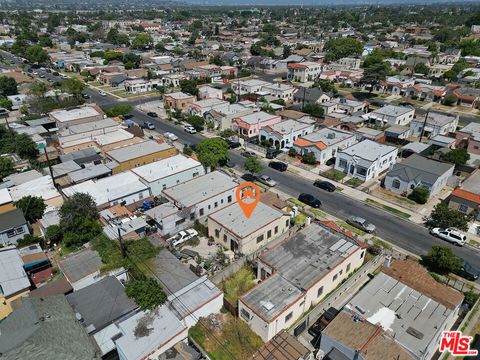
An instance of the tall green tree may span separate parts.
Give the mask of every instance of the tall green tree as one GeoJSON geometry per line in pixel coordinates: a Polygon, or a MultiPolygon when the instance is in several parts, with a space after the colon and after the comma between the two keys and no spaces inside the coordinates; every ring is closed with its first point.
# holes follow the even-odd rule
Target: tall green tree
{"type": "Polygon", "coordinates": [[[28,46],[25,52],[25,58],[31,62],[34,63],[44,64],[48,62],[49,58],[48,53],[39,45],[30,45],[32,46],[28,46]]]}
{"type": "Polygon", "coordinates": [[[134,49],[143,50],[150,48],[153,46],[153,40],[150,34],[146,33],[141,33],[137,35],[134,38],[131,43],[131,47],[134,49]]]}
{"type": "Polygon", "coordinates": [[[95,202],[91,196],[91,195],[84,193],[76,193],[66,200],[64,202],[59,211],[60,220],[60,224],[65,231],[75,231],[83,220],[87,218],[96,219],[98,218],[98,214],[95,202]]]}
{"type": "Polygon", "coordinates": [[[167,299],[166,295],[159,283],[153,278],[149,278],[144,280],[133,280],[127,283],[125,290],[128,297],[132,298],[139,307],[143,310],[151,310],[165,303],[167,299]]]}
{"type": "Polygon", "coordinates": [[[432,246],[432,248],[428,254],[424,256],[422,260],[428,267],[437,272],[445,274],[459,270],[462,264],[461,260],[449,247],[443,246],[432,246]]]}
{"type": "Polygon", "coordinates": [[[470,158],[470,154],[466,151],[468,150],[461,148],[457,148],[459,149],[453,149],[446,153],[441,156],[442,160],[452,163],[456,165],[464,165],[470,158]]]}
{"type": "Polygon", "coordinates": [[[359,56],[363,53],[363,45],[360,41],[350,38],[337,38],[329,40],[325,45],[324,50],[327,52],[326,57],[326,61],[334,61],[344,57],[359,56]]]}
{"type": "Polygon", "coordinates": [[[253,157],[248,157],[250,158],[247,158],[244,164],[244,169],[248,171],[249,173],[256,174],[260,173],[262,171],[263,167],[259,160],[257,158],[253,157]]]}
{"type": "Polygon", "coordinates": [[[452,209],[448,207],[447,203],[443,202],[436,205],[430,215],[430,217],[427,221],[427,226],[431,228],[435,227],[446,228],[452,227],[464,231],[468,230],[468,224],[471,219],[470,216],[456,210],[452,209]]]}
{"type": "Polygon", "coordinates": [[[69,78],[64,81],[63,81],[61,85],[62,89],[78,98],[81,94],[85,88],[85,83],[80,80],[73,78],[69,78]]]}
{"type": "Polygon", "coordinates": [[[26,220],[30,223],[35,223],[38,219],[42,218],[46,208],[46,205],[42,197],[33,196],[29,196],[22,197],[22,198],[15,202],[15,206],[20,209],[21,209],[24,215],[26,220]]]}
{"type": "Polygon", "coordinates": [[[199,160],[205,167],[216,168],[219,164],[227,161],[229,157],[228,152],[228,144],[224,139],[220,138],[209,138],[203,140],[198,143],[195,149],[199,160]]]}
{"type": "Polygon", "coordinates": [[[5,96],[15,95],[18,93],[17,86],[15,79],[11,77],[4,76],[0,76],[0,95],[7,97],[5,96]]]}
{"type": "Polygon", "coordinates": [[[12,159],[7,157],[0,157],[0,180],[9,175],[14,173],[15,171],[14,167],[14,163],[12,159]]]}

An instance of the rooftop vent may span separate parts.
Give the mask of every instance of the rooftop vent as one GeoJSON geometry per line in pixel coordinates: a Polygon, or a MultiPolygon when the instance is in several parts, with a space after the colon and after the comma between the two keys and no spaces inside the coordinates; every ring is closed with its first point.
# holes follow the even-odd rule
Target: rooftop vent
{"type": "Polygon", "coordinates": [[[409,327],[406,332],[416,338],[421,340],[422,338],[423,340],[424,335],[423,333],[419,331],[412,327],[409,327]]]}

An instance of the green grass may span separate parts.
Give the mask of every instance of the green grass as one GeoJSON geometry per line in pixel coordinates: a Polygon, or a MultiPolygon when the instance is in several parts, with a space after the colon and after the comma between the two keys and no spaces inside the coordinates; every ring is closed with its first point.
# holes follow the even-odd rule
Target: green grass
{"type": "Polygon", "coordinates": [[[352,178],[346,181],[346,183],[350,186],[355,188],[363,184],[363,181],[360,180],[356,178],[352,178]]]}
{"type": "Polygon", "coordinates": [[[322,176],[335,181],[339,181],[343,179],[346,175],[344,172],[339,171],[335,169],[331,169],[321,174],[322,176]]]}
{"type": "Polygon", "coordinates": [[[310,208],[307,210],[311,212],[315,215],[321,217],[326,217],[326,213],[318,209],[314,208],[310,208]]]}
{"type": "Polygon", "coordinates": [[[368,198],[367,197],[366,202],[371,205],[389,212],[397,216],[401,217],[405,219],[410,219],[411,215],[395,208],[387,205],[382,204],[372,199],[368,198]]]}
{"type": "Polygon", "coordinates": [[[304,225],[306,220],[307,216],[305,213],[301,212],[299,212],[297,216],[294,219],[294,221],[295,225],[300,226],[304,225]]]}
{"type": "Polygon", "coordinates": [[[374,245],[376,245],[386,249],[391,250],[393,249],[392,245],[378,238],[373,238],[374,245]]]}
{"type": "Polygon", "coordinates": [[[480,243],[472,239],[471,239],[467,241],[469,242],[468,243],[472,246],[476,248],[479,248],[480,250],[480,243]]]}
{"type": "Polygon", "coordinates": [[[418,204],[414,201],[408,198],[400,196],[395,196],[396,199],[400,201],[405,202],[411,205],[416,205],[418,204]]]}
{"type": "Polygon", "coordinates": [[[258,181],[255,181],[254,183],[261,188],[265,190],[269,190],[270,188],[269,186],[262,183],[258,181]]]}
{"type": "Polygon", "coordinates": [[[302,202],[297,199],[293,198],[289,198],[287,201],[302,208],[307,206],[306,204],[302,202]]]}
{"type": "Polygon", "coordinates": [[[366,234],[365,232],[355,227],[354,227],[347,223],[343,221],[337,221],[336,223],[340,226],[358,235],[363,236],[366,234]]]}

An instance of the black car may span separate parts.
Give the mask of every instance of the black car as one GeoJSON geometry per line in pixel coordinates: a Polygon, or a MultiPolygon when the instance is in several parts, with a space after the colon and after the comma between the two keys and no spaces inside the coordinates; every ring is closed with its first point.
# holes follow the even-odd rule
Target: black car
{"type": "Polygon", "coordinates": [[[324,181],[316,180],[313,185],[321,189],[323,189],[329,192],[334,192],[336,189],[335,185],[327,181],[324,181]]]}
{"type": "Polygon", "coordinates": [[[255,157],[256,157],[256,154],[254,152],[250,151],[245,151],[241,153],[242,156],[246,158],[255,157]]]}
{"type": "Polygon", "coordinates": [[[305,193],[301,193],[298,198],[298,200],[314,208],[320,208],[322,205],[321,201],[312,195],[310,194],[305,193]]]}
{"type": "Polygon", "coordinates": [[[147,115],[151,117],[158,117],[158,114],[155,112],[148,112],[147,115]]]}
{"type": "Polygon", "coordinates": [[[242,175],[241,178],[246,181],[249,182],[253,182],[257,180],[257,177],[255,175],[251,174],[247,174],[249,173],[242,175]]]}
{"type": "Polygon", "coordinates": [[[280,150],[272,149],[268,149],[266,153],[266,158],[269,159],[273,159],[277,157],[281,152],[280,150]]]}
{"type": "Polygon", "coordinates": [[[383,107],[386,105],[382,102],[376,101],[375,101],[371,102],[372,107],[373,106],[379,107],[383,107]]]}
{"type": "Polygon", "coordinates": [[[308,333],[313,336],[315,337],[321,334],[321,333],[332,320],[338,315],[339,311],[336,309],[332,307],[329,308],[329,309],[325,311],[317,321],[308,329],[308,333]]]}
{"type": "Polygon", "coordinates": [[[268,166],[272,168],[281,172],[283,172],[287,170],[288,166],[288,164],[278,161],[273,161],[269,162],[268,166]]]}
{"type": "Polygon", "coordinates": [[[239,142],[228,140],[227,142],[230,149],[235,149],[240,147],[241,146],[240,142],[239,142]]]}
{"type": "Polygon", "coordinates": [[[474,267],[469,263],[465,261],[463,261],[463,263],[460,269],[456,270],[455,273],[460,276],[466,279],[473,281],[475,281],[479,278],[480,274],[480,270],[474,267]]]}
{"type": "Polygon", "coordinates": [[[90,99],[90,95],[86,94],[82,94],[82,97],[85,99],[90,99]]]}
{"type": "Polygon", "coordinates": [[[402,102],[398,104],[401,106],[411,107],[415,107],[413,106],[415,105],[409,102],[402,102]]]}

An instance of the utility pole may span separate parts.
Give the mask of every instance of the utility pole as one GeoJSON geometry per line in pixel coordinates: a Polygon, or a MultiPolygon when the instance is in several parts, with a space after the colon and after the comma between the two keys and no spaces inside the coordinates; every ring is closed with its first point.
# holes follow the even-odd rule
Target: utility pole
{"type": "Polygon", "coordinates": [[[423,124],[421,133],[420,138],[420,140],[419,140],[421,143],[424,134],[425,128],[429,113],[430,109],[428,109],[426,113],[426,114],[423,124]]]}
{"type": "Polygon", "coordinates": [[[303,86],[303,91],[302,106],[302,112],[304,109],[305,101],[306,89],[306,88],[307,87],[303,86]]]}
{"type": "Polygon", "coordinates": [[[53,172],[48,155],[46,148],[48,147],[42,145],[43,149],[46,159],[47,165],[49,169],[50,175],[54,186],[58,191],[58,185],[55,181],[54,175],[53,172]]]}
{"type": "Polygon", "coordinates": [[[127,256],[127,253],[125,245],[122,238],[121,231],[120,223],[118,222],[117,224],[118,236],[120,247],[122,258],[124,258],[124,260],[127,256]]]}

